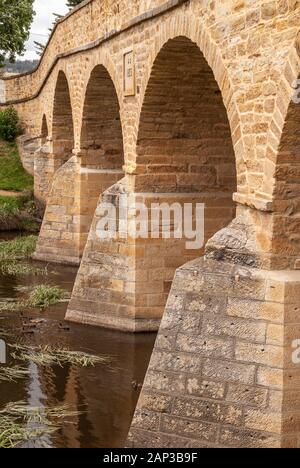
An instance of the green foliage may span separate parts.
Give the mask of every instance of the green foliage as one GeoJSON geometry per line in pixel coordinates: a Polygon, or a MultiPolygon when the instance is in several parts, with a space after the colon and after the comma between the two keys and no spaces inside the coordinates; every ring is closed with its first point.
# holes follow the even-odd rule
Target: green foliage
{"type": "Polygon", "coordinates": [[[17,54],[20,55],[24,52],[24,45],[29,36],[30,27],[34,16],[33,6],[34,0],[1,0],[0,5],[0,66],[3,66],[4,59],[8,58],[13,62],[17,54]]]}
{"type": "MultiPolygon", "coordinates": [[[[47,267],[43,268],[40,268],[32,264],[27,263],[13,260],[7,261],[0,261],[0,273],[3,275],[16,276],[23,275],[36,275],[34,276],[43,275],[48,275],[48,271],[47,267]]],[[[1,335],[1,328],[0,330],[0,337],[1,335]]],[[[0,307],[1,310],[1,304],[0,307]]]]}
{"type": "Polygon", "coordinates": [[[33,190],[33,180],[32,176],[27,173],[24,169],[21,162],[16,144],[14,143],[8,143],[0,140],[0,190],[20,191],[21,192],[25,190],[33,190]]]}
{"type": "Polygon", "coordinates": [[[9,142],[14,141],[17,136],[21,134],[21,128],[17,112],[14,108],[10,107],[1,111],[0,112],[0,138],[4,140],[9,142]]]}
{"type": "Polygon", "coordinates": [[[82,3],[83,0],[68,0],[67,2],[67,6],[71,9],[75,7],[81,3],[82,3]]]}
{"type": "Polygon", "coordinates": [[[0,261],[4,261],[11,260],[13,261],[27,259],[31,257],[35,250],[38,238],[35,236],[29,236],[25,237],[20,237],[13,240],[12,241],[0,242],[0,261]]]}
{"type": "Polygon", "coordinates": [[[65,298],[66,298],[66,291],[56,286],[43,285],[39,285],[34,289],[30,295],[28,303],[31,307],[39,307],[43,308],[51,306],[56,304],[65,298]]]}
{"type": "Polygon", "coordinates": [[[28,297],[23,299],[19,301],[11,302],[0,302],[0,311],[13,312],[22,310],[26,309],[37,308],[44,309],[57,304],[61,302],[68,302],[70,298],[68,292],[61,288],[57,286],[53,286],[42,284],[35,287],[30,293],[28,297]]]}
{"type": "Polygon", "coordinates": [[[20,199],[16,197],[8,196],[0,196],[0,220],[2,216],[15,215],[19,212],[21,206],[20,199]]]}

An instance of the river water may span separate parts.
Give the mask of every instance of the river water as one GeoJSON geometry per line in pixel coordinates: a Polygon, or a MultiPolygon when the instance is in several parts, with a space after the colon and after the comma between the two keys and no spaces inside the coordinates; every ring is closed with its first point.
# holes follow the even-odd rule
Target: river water
{"type": "MultiPolygon", "coordinates": [[[[12,335],[6,339],[11,343],[22,341],[31,346],[50,345],[67,347],[71,350],[88,352],[94,355],[103,355],[111,357],[111,364],[85,368],[67,364],[65,367],[53,366],[40,366],[31,362],[21,365],[29,370],[29,375],[16,383],[0,382],[0,408],[10,402],[23,401],[30,406],[49,407],[67,405],[73,410],[77,410],[79,414],[61,423],[60,429],[52,435],[47,435],[30,442],[23,443],[20,447],[42,447],[46,445],[55,448],[112,448],[123,447],[125,442],[139,394],[137,389],[143,381],[155,340],[155,334],[141,334],[137,335],[120,333],[93,327],[69,324],[70,329],[66,330],[61,326],[67,307],[65,302],[44,311],[29,310],[22,312],[0,312],[0,327],[12,335]],[[24,335],[21,327],[25,317],[42,317],[45,321],[38,326],[33,335],[24,335]]],[[[71,292],[76,275],[76,269],[68,267],[48,266],[48,276],[0,276],[0,301],[15,299],[23,294],[23,288],[45,283],[62,287],[71,292]]],[[[17,364],[12,357],[8,356],[9,365],[17,364]]]]}

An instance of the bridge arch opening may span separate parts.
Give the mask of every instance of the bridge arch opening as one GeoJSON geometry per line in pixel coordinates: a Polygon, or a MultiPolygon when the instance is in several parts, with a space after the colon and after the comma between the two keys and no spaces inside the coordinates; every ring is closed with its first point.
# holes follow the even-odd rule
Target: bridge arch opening
{"type": "Polygon", "coordinates": [[[46,142],[49,134],[48,129],[47,119],[45,114],[44,114],[42,119],[41,134],[41,142],[43,146],[46,142]]]}
{"type": "MultiPolygon", "coordinates": [[[[186,203],[202,203],[204,207],[204,244],[202,248],[189,249],[185,239],[158,239],[144,244],[145,256],[150,262],[143,260],[143,265],[148,264],[148,275],[151,285],[146,292],[147,297],[141,298],[140,303],[158,306],[156,314],[162,314],[176,268],[203,254],[205,244],[215,233],[229,224],[235,216],[236,210],[232,197],[237,188],[236,162],[228,116],[219,87],[213,73],[199,47],[188,38],[180,36],[167,42],[156,57],[147,87],[141,112],[136,151],[137,157],[137,174],[135,178],[135,193],[152,193],[152,198],[162,202],[179,203],[183,209],[186,203]],[[154,264],[151,259],[154,252],[159,260],[154,264]]],[[[146,289],[144,284],[140,289],[146,289]]]]}
{"type": "Polygon", "coordinates": [[[54,98],[52,128],[53,156],[55,165],[55,169],[57,169],[72,157],[74,145],[74,130],[72,110],[69,86],[65,73],[61,70],[58,75],[55,91],[54,98]]]}
{"type": "Polygon", "coordinates": [[[93,69],[87,86],[83,111],[81,138],[82,164],[91,168],[98,169],[116,170],[121,171],[124,163],[124,154],[122,129],[120,115],[120,108],[118,98],[114,84],[108,72],[104,66],[98,65],[93,69]]]}
{"type": "Polygon", "coordinates": [[[87,85],[83,108],[80,146],[81,146],[80,158],[81,170],[80,182],[81,190],[81,212],[83,216],[83,221],[81,229],[81,236],[85,244],[101,194],[124,177],[123,169],[124,159],[123,139],[120,115],[120,108],[117,94],[111,76],[103,65],[97,65],[92,71],[87,85]]]}
{"type": "MultiPolygon", "coordinates": [[[[300,128],[300,114],[299,93],[297,89],[291,100],[286,114],[277,154],[275,173],[275,183],[273,195],[275,216],[274,218],[272,240],[272,250],[275,255],[284,256],[286,263],[286,257],[289,256],[291,269],[293,269],[295,261],[299,258],[300,248],[300,240],[298,234],[300,230],[300,128]]],[[[275,263],[275,268],[278,268],[278,259],[275,263]]]]}

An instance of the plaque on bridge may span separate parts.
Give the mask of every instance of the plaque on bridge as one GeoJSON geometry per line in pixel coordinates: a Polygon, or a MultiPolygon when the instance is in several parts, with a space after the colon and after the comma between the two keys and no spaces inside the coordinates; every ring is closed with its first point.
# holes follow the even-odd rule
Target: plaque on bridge
{"type": "Polygon", "coordinates": [[[136,94],[135,83],[135,71],[134,52],[131,50],[124,54],[124,92],[125,96],[133,96],[136,94]]]}

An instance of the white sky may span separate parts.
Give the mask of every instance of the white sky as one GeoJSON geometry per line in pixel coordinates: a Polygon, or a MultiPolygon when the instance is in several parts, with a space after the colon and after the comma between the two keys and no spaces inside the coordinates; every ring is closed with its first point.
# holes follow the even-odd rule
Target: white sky
{"type": "Polygon", "coordinates": [[[51,26],[53,22],[54,18],[53,13],[57,13],[63,15],[67,13],[68,11],[65,0],[35,0],[34,7],[36,14],[34,21],[32,25],[30,38],[26,45],[26,50],[25,54],[21,58],[21,60],[28,59],[34,59],[38,58],[38,57],[35,51],[34,41],[42,43],[46,42],[49,36],[49,32],[48,30],[51,26]]]}

